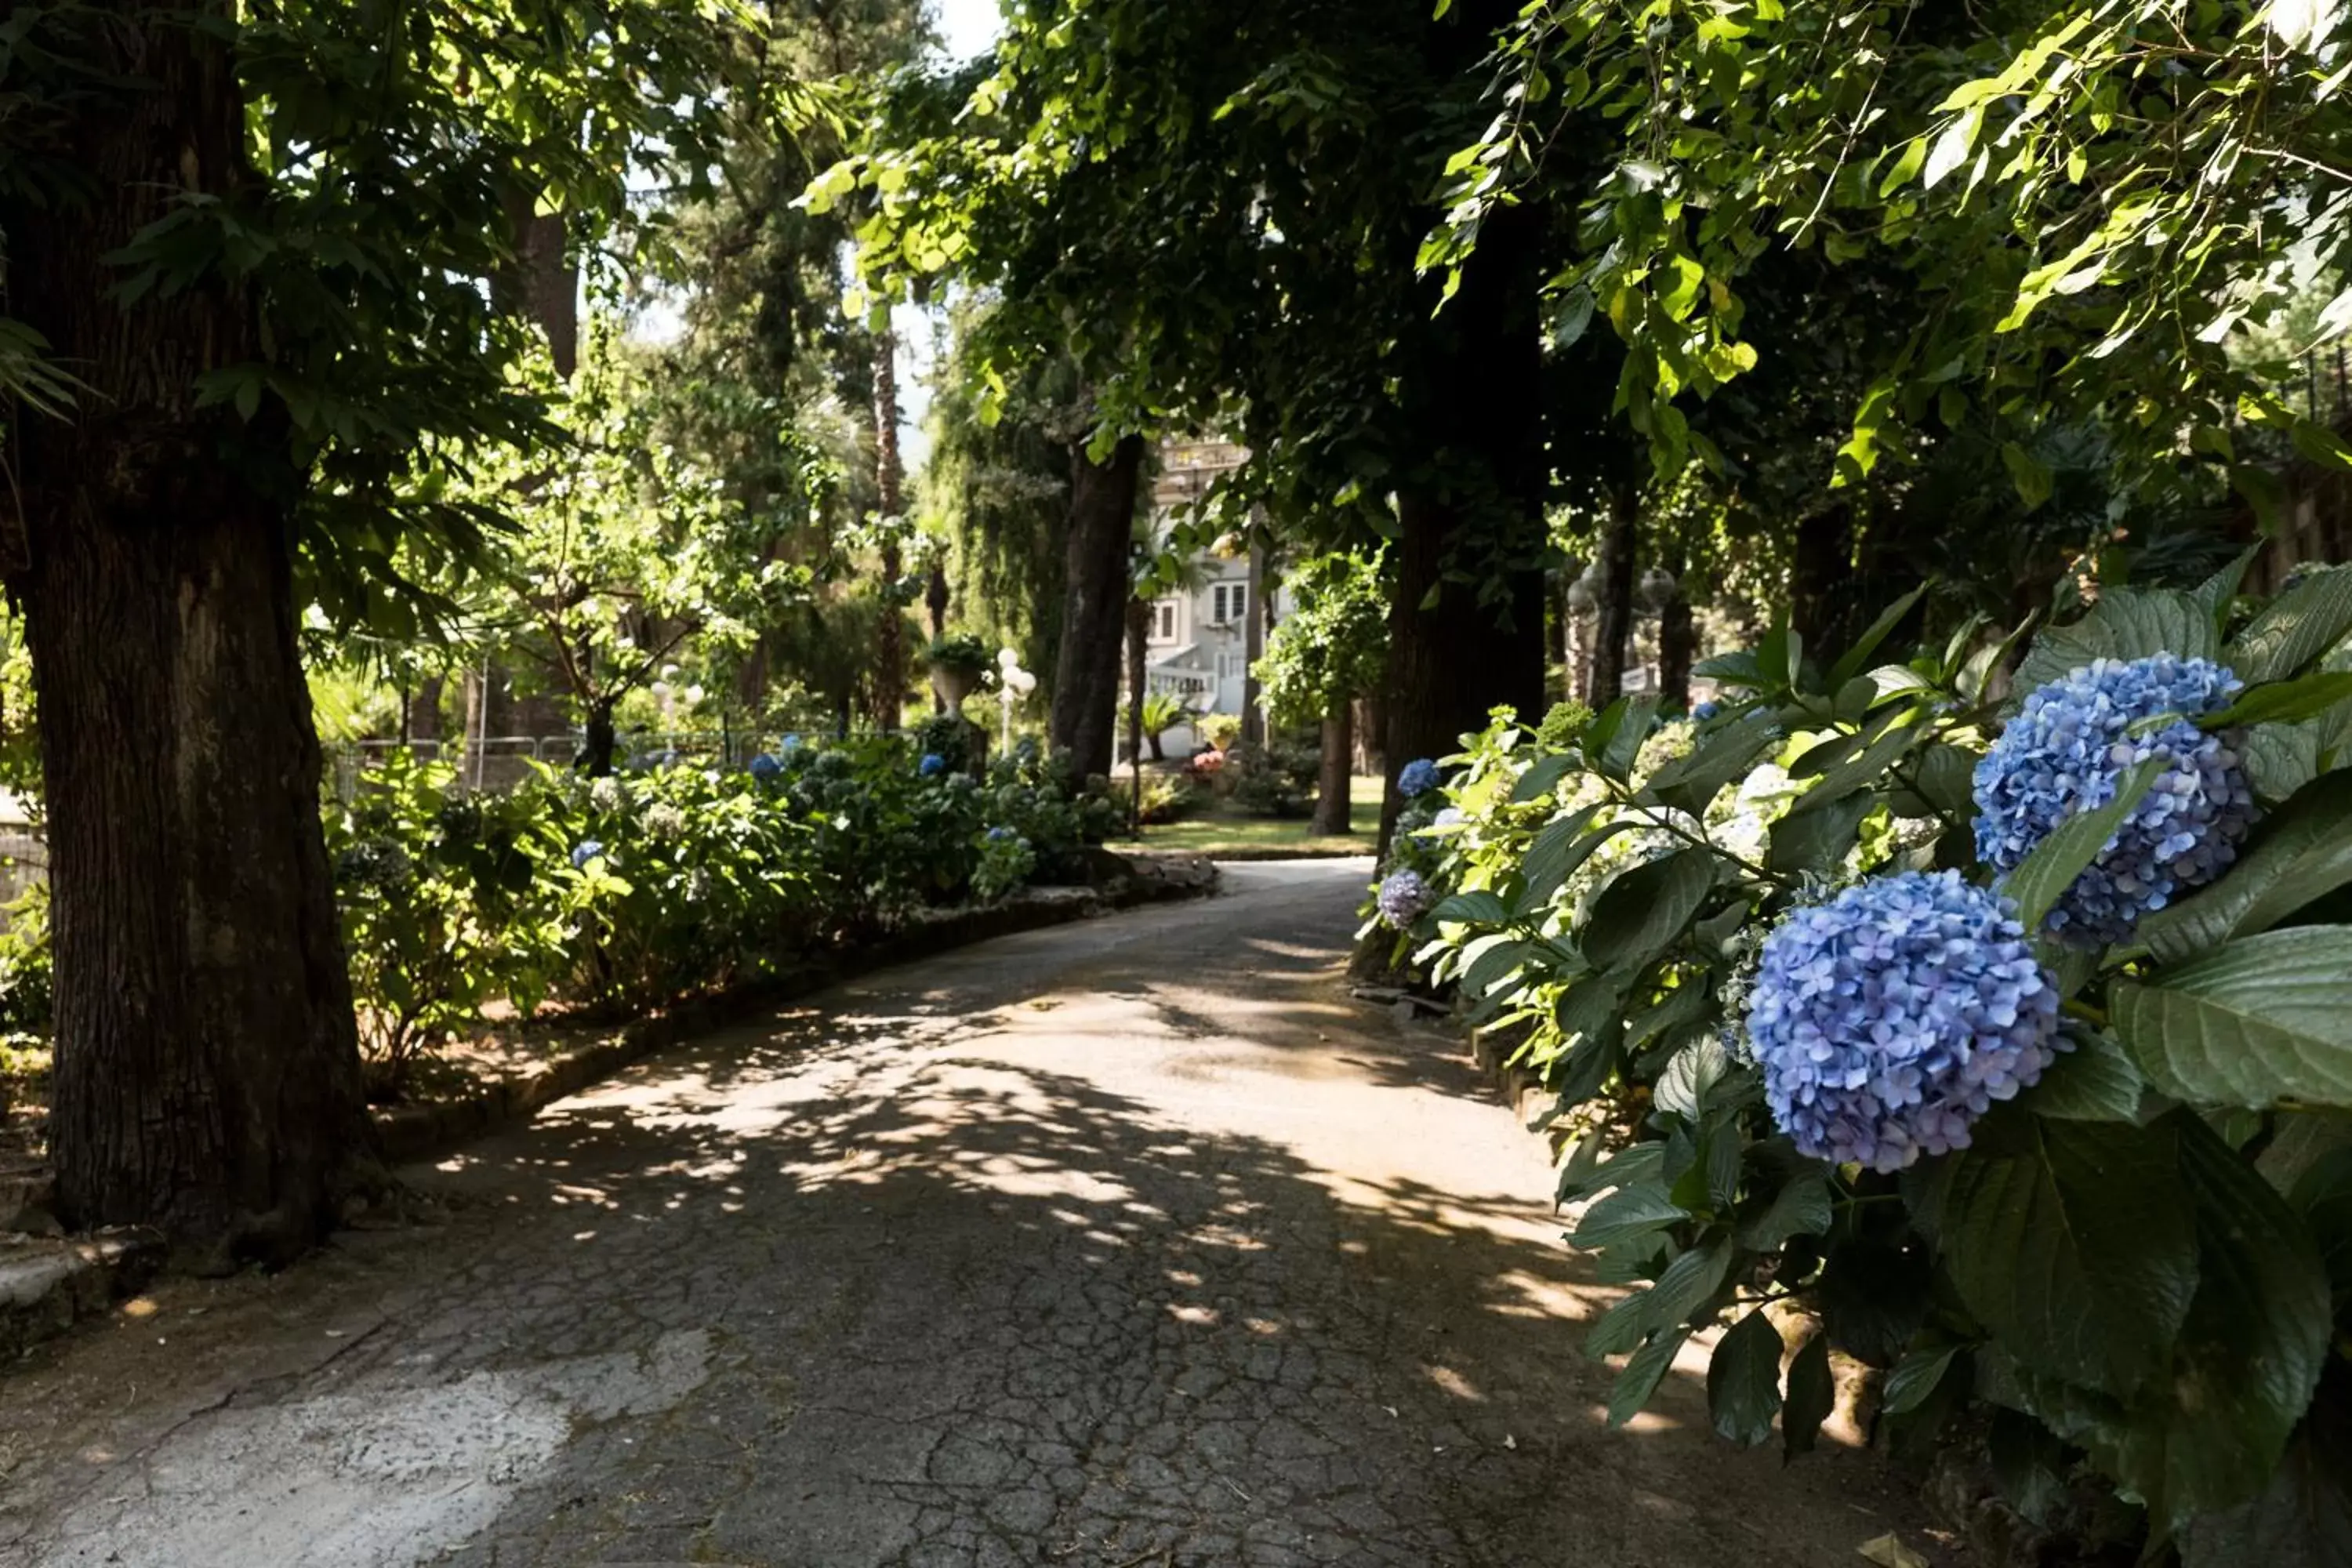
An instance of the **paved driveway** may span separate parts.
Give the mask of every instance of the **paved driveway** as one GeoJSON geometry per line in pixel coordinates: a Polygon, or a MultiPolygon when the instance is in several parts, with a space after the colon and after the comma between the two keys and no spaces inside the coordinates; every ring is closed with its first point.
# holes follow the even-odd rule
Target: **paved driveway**
{"type": "Polygon", "coordinates": [[[1223,897],[1007,940],[867,978],[759,1024],[696,1041],[412,1179],[446,1209],[435,1222],[358,1236],[279,1279],[176,1284],[0,1384],[0,1563],[353,1567],[688,1563],[835,1568],[1056,1563],[1125,1568],[1363,1564],[1706,1568],[1855,1563],[1858,1544],[1912,1520],[1871,1456],[1838,1450],[1784,1470],[1776,1453],[1735,1454],[1707,1435],[1696,1361],[1677,1373],[1664,1410],[1614,1434],[1601,1420],[1608,1370],[1580,1362],[1576,1322],[1607,1300],[1559,1244],[1543,1155],[1438,1037],[1349,1001],[1339,976],[1366,866],[1329,863],[1231,868],[1223,897]]]}

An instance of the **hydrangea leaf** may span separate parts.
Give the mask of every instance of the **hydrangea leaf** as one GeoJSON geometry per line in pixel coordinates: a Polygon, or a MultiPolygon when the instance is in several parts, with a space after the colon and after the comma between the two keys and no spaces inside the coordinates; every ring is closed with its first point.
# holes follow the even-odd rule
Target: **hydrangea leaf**
{"type": "Polygon", "coordinates": [[[1788,1371],[1786,1396],[1781,1415],[1784,1454],[1788,1458],[1813,1450],[1820,1427],[1835,1407],[1835,1386],[1829,1359],[1830,1342],[1826,1333],[1815,1333],[1792,1359],[1788,1371]]]}
{"type": "Polygon", "coordinates": [[[1612,1384],[1609,1406],[1609,1423],[1612,1427],[1622,1426],[1644,1408],[1691,1332],[1687,1327],[1678,1327],[1656,1335],[1636,1351],[1612,1384]]]}
{"type": "Polygon", "coordinates": [[[1588,1207],[1569,1239],[1573,1246],[1585,1250],[1599,1250],[1625,1240],[1660,1231],[1688,1221],[1692,1215],[1672,1201],[1663,1187],[1646,1184],[1621,1187],[1588,1207]]]}
{"type": "Polygon", "coordinates": [[[2253,686],[2226,709],[2198,718],[2199,727],[2210,731],[2263,722],[2295,723],[2320,715],[2352,695],[2352,673],[2320,670],[2288,680],[2253,686]]]}
{"type": "Polygon", "coordinates": [[[2337,1568],[2352,1560],[2352,1398],[2322,1394],[2285,1452],[2268,1488],[2260,1498],[2231,1510],[2191,1519],[2183,1526],[2179,1542],[2183,1568],[2337,1568]]]}
{"type": "Polygon", "coordinates": [[[2003,1500],[2030,1521],[2042,1524],[2065,1496],[2068,1465],[2065,1445],[2039,1420],[2022,1412],[2006,1408],[1995,1409],[1987,1438],[1988,1457],[2003,1500]]]}
{"type": "Polygon", "coordinates": [[[1822,1272],[1818,1298],[1826,1331],[1839,1348],[1872,1365],[1887,1365],[1901,1356],[1923,1326],[1932,1303],[1934,1274],[1930,1258],[1919,1248],[1869,1238],[1843,1241],[1831,1249],[1822,1272]]]}
{"type": "Polygon", "coordinates": [[[1759,710],[1706,737],[1689,755],[1665,763],[1651,776],[1647,788],[1664,805],[1699,816],[1725,786],[1750,773],[1764,751],[1772,744],[1776,725],[1773,714],[1759,710]]]}
{"type": "Polygon", "coordinates": [[[1742,1225],[1737,1234],[1739,1246],[1763,1254],[1777,1251],[1793,1237],[1825,1235],[1833,1216],[1827,1176],[1817,1170],[1808,1170],[1792,1177],[1775,1193],[1766,1210],[1742,1225]]]}
{"type": "Polygon", "coordinates": [[[2245,732],[2239,750],[2250,784],[2258,798],[2272,802],[2286,801],[2322,774],[2323,753],[2329,750],[2325,731],[2327,720],[2297,724],[2257,723],[2245,732]]]}
{"type": "Polygon", "coordinates": [[[1928,584],[1924,583],[1891,605],[1855,641],[1832,668],[1827,684],[1833,689],[1841,688],[1862,672],[1867,661],[1927,593],[1928,584]]]}
{"type": "Polygon", "coordinates": [[[1954,1344],[1907,1352],[1888,1375],[1884,1389],[1882,1407],[1887,1415],[1901,1415],[1921,1406],[1935,1391],[1961,1347],[1954,1344]]]}
{"type": "Polygon", "coordinates": [[[1583,943],[1587,956],[1596,968],[1638,969],[1658,956],[1689,925],[1716,883],[1720,863],[1712,852],[1694,847],[1630,869],[1613,879],[1593,902],[1583,943]]]}
{"type": "Polygon", "coordinates": [[[2189,1102],[2263,1109],[2284,1100],[2352,1108],[2352,927],[2321,926],[2285,929],[2239,939],[2190,963],[2163,972],[2152,984],[2119,979],[2113,987],[2109,1010],[2114,1029],[2157,1088],[2189,1102]]]}
{"type": "Polygon", "coordinates": [[[1709,1033],[1677,1052],[1659,1076],[1654,1089],[1654,1102],[1659,1110],[1696,1121],[1705,1110],[1709,1094],[1735,1068],[1717,1037],[1709,1033]]]}
{"type": "Polygon", "coordinates": [[[2115,796],[2104,805],[2072,816],[2053,831],[2002,880],[2001,889],[2018,907],[2020,922],[2029,931],[2039,931],[2052,909],[2109,844],[2171,763],[2166,757],[2150,757],[2119,780],[2115,796]]]}
{"type": "Polygon", "coordinates": [[[2023,1363],[2046,1374],[2118,1395],[2129,1394],[2163,1372],[2196,1288],[2199,1259],[2171,1133],[2110,1123],[2048,1121],[2016,1114],[1988,1124],[1978,1146],[1953,1159],[1939,1220],[1946,1270],[1970,1310],[2023,1363]]]}
{"type": "MultiPolygon", "coordinates": [[[[2014,689],[2028,693],[2100,658],[2131,660],[2168,652],[2182,658],[2217,658],[2221,651],[2211,613],[2190,593],[2105,588],[2094,610],[2072,626],[2046,631],[2037,637],[2014,677],[2014,689]]],[[[2236,666],[2248,679],[2265,679],[2236,666]]]]}
{"type": "Polygon", "coordinates": [[[1617,832],[1630,830],[1631,823],[1612,823],[1597,834],[1587,836],[1586,828],[1601,808],[1597,805],[1580,808],[1548,824],[1533,840],[1521,868],[1523,880],[1531,903],[1548,903],[1584,860],[1617,832]]]}
{"type": "Polygon", "coordinates": [[[1706,1382],[1710,1413],[1715,1429],[1725,1439],[1741,1447],[1753,1447],[1768,1440],[1781,1405],[1780,1373],[1785,1346],[1780,1332],[1764,1310],[1759,1308],[1744,1316],[1719,1340],[1710,1361],[1706,1382]]]}
{"type": "Polygon", "coordinates": [[[1827,808],[1788,815],[1769,825],[1767,868],[1781,874],[1826,873],[1840,863],[1856,842],[1861,825],[1877,803],[1876,795],[1865,789],[1851,792],[1832,801],[1827,808]]]}
{"type": "Polygon", "coordinates": [[[2063,1121],[2135,1121],[2147,1084],[2136,1065],[2117,1044],[2101,1034],[2075,1036],[2074,1049],[2060,1056],[2044,1072],[2042,1082],[2021,1097],[2021,1103],[2038,1116],[2063,1121]]]}
{"type": "Polygon", "coordinates": [[[1796,799],[1790,810],[1792,816],[1823,809],[1842,800],[1852,791],[1874,785],[1927,738],[1927,731],[1916,726],[1891,724],[1856,755],[1820,771],[1812,788],[1796,799]]]}
{"type": "Polygon", "coordinates": [[[1523,804],[1537,800],[1551,793],[1567,775],[1579,765],[1579,760],[1571,753],[1561,752],[1538,758],[1515,782],[1510,797],[1513,804],[1523,804]]]}
{"type": "Polygon", "coordinates": [[[1433,912],[1437,921],[1482,925],[1496,925],[1507,923],[1511,918],[1510,909],[1498,895],[1490,890],[1480,889],[1452,895],[1438,904],[1433,912]]]}
{"type": "Polygon", "coordinates": [[[2324,775],[2302,790],[2256,828],[2238,864],[2217,883],[2142,921],[2135,936],[2159,963],[2175,963],[2214,949],[2233,937],[2262,932],[2325,895],[2352,881],[2352,771],[2324,775]]]}
{"type": "Polygon", "coordinates": [[[2293,676],[2325,654],[2352,630],[2352,571],[2319,571],[2282,594],[2261,611],[2230,647],[2228,660],[2249,683],[2281,680],[2293,676]]]}

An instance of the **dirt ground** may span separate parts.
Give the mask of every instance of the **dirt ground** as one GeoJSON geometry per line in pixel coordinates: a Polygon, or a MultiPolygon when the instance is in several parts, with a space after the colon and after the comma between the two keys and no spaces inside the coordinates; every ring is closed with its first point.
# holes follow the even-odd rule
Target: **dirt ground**
{"type": "Polygon", "coordinates": [[[1064,1563],[1108,1568],[1354,1564],[1703,1568],[1856,1564],[1861,1544],[1892,1531],[1929,1551],[1906,1488],[1870,1454],[1839,1447],[1784,1468],[1776,1451],[1736,1454],[1706,1430],[1701,1352],[1686,1352],[1658,1409],[1615,1433],[1602,1420],[1610,1369],[1578,1356],[1579,1324],[1613,1299],[1559,1243],[1544,1156],[1443,1038],[1349,999],[1339,973],[1367,868],[1361,861],[1234,868],[1222,897],[1016,937],[870,976],[761,1022],[696,1041],[410,1178],[420,1200],[413,1224],[344,1236],[328,1253],[278,1277],[173,1284],[0,1377],[0,1568],[722,1563],[771,1568],[1064,1563]]]}

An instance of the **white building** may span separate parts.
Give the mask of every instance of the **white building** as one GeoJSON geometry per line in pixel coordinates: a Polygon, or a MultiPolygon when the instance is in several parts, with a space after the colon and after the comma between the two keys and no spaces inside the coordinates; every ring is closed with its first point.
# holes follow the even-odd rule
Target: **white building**
{"type": "MultiPolygon", "coordinates": [[[[1246,552],[1226,554],[1206,550],[1193,558],[1187,585],[1154,602],[1148,637],[1149,689],[1176,695],[1196,712],[1242,715],[1247,701],[1247,673],[1254,648],[1262,655],[1265,630],[1286,611],[1286,598],[1277,588],[1271,605],[1253,604],[1255,589],[1251,558],[1246,552]]],[[[1222,442],[1163,443],[1154,494],[1155,513],[1163,531],[1175,510],[1202,495],[1217,476],[1238,467],[1248,456],[1243,448],[1222,442]]]]}

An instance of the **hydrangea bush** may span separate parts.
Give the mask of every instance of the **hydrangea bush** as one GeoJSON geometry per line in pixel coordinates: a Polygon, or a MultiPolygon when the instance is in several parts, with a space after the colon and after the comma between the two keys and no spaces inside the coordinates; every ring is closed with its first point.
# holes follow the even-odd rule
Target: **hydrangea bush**
{"type": "Polygon", "coordinates": [[[983,778],[920,769],[919,753],[898,740],[856,741],[822,748],[788,741],[740,772],[680,765],[591,782],[548,771],[507,795],[464,792],[453,768],[394,752],[347,805],[328,806],[328,836],[373,1091],[397,1098],[415,1059],[452,1036],[482,1027],[483,1005],[504,998],[527,1017],[548,997],[609,1009],[632,1008],[770,973],[819,946],[867,935],[919,905],[1002,898],[1027,881],[1083,868],[1085,852],[1117,826],[1117,805],[1081,791],[1066,770],[1026,748],[993,764],[983,778]]]}
{"type": "Polygon", "coordinates": [[[1882,1440],[1982,1444],[2009,1506],[2041,1525],[2093,1536],[2126,1521],[2116,1549],[2195,1567],[2338,1561],[2352,1499],[2352,570],[2318,571],[2266,604],[2240,596],[2236,567],[2190,593],[2105,584],[2090,614],[2028,637],[1972,623],[1899,663],[1879,651],[1917,607],[1906,599],[1837,659],[1815,659],[1788,630],[1699,668],[1719,695],[1695,730],[1664,722],[1644,699],[1529,728],[1505,713],[1451,758],[1391,844],[1380,892],[1410,870],[1427,905],[1393,941],[1555,1091],[1559,1200],[1578,1215],[1572,1240],[1632,1292],[1592,1326],[1587,1350],[1622,1360],[1610,1409],[1622,1421],[1644,1406],[1691,1335],[1723,1326],[1707,1385],[1714,1426],[1734,1442],[1809,1449],[1832,1405],[1833,1356],[1879,1368],[1882,1440]]]}

